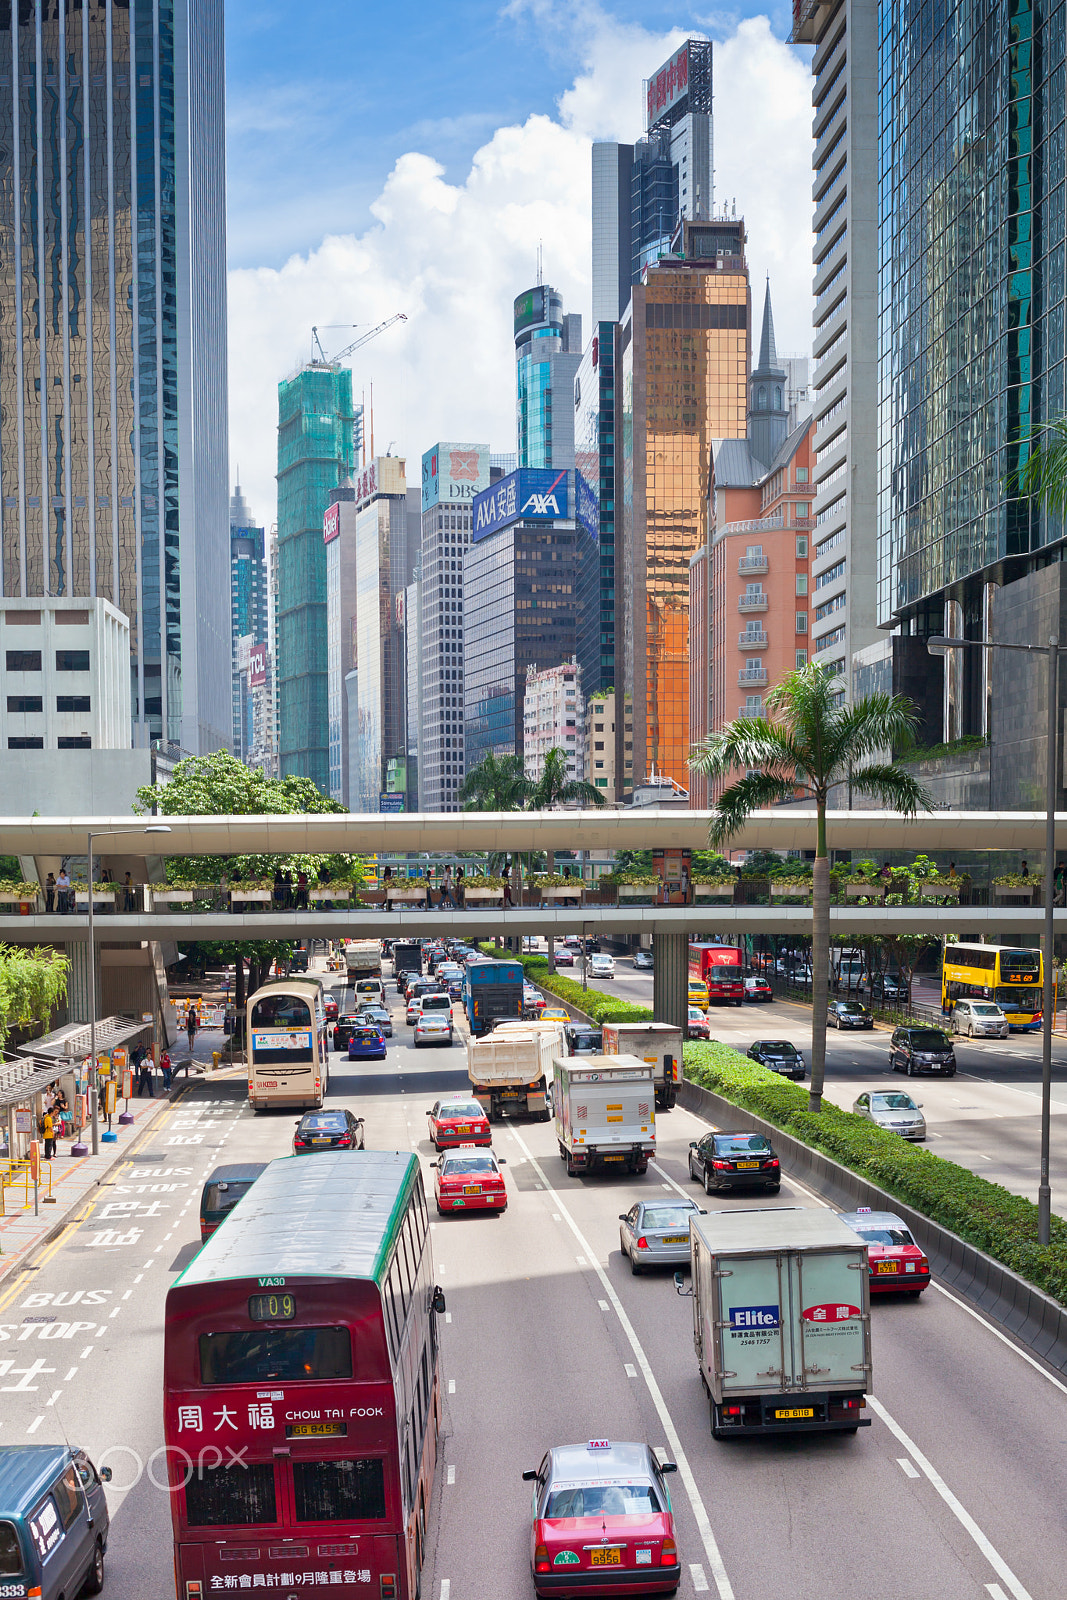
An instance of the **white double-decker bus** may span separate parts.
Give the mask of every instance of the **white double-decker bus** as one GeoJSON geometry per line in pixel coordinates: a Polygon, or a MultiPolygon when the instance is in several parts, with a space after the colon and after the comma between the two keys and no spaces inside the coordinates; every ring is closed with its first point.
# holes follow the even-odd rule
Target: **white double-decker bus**
{"type": "Polygon", "coordinates": [[[284,979],[264,986],[250,995],[247,1006],[248,1092],[250,1105],[257,1110],[275,1107],[320,1108],[328,1088],[328,1045],[321,983],[315,980],[284,979]]]}

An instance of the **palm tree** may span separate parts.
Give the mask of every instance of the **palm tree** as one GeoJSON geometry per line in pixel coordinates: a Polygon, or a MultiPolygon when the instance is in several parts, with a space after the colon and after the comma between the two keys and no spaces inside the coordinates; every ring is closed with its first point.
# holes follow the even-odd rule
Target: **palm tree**
{"type": "Polygon", "coordinates": [[[833,670],[814,663],[790,673],[767,697],[768,716],[740,717],[709,737],[691,756],[689,766],[715,780],[739,768],[748,774],[725,789],[714,806],[718,817],[709,828],[710,843],[718,848],[740,829],[754,810],[794,800],[799,788],[814,800],[817,813],[816,859],[814,863],[812,937],[813,1027],[810,1110],[820,1112],[824,1085],[829,953],[829,867],[826,838],[826,808],[831,791],[846,785],[853,791],[877,796],[885,806],[910,816],[933,805],[927,791],[902,767],[875,759],[880,751],[910,743],[918,720],[913,703],[899,695],[871,694],[851,705],[840,704],[840,682],[833,670]]]}
{"type": "Polygon", "coordinates": [[[1039,501],[1047,511],[1062,519],[1067,518],[1067,417],[1060,416],[1034,428],[1030,436],[1030,442],[1033,447],[1019,480],[1019,488],[1023,498],[1039,501]]]}
{"type": "Polygon", "coordinates": [[[529,795],[531,786],[525,774],[522,759],[516,755],[508,754],[498,758],[490,751],[465,776],[459,792],[460,807],[467,811],[501,812],[522,809],[529,795]]]}

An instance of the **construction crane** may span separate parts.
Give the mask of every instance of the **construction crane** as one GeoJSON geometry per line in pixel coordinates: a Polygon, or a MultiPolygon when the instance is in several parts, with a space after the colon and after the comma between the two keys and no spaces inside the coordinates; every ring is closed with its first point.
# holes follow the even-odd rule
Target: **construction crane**
{"type": "MultiPolygon", "coordinates": [[[[367,332],[330,358],[326,358],[319,336],[318,327],[313,325],[312,365],[335,365],[349,356],[383,332],[398,322],[406,322],[407,318],[405,313],[396,313],[367,332]],[[318,351],[318,359],[314,358],[316,347],[318,351]]],[[[324,329],[328,327],[349,327],[354,328],[361,325],[323,325],[324,329]]]]}

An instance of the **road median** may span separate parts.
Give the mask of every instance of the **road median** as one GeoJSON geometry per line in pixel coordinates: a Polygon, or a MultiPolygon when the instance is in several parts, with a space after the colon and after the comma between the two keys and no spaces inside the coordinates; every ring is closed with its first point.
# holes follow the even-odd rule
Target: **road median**
{"type": "Polygon", "coordinates": [[[681,1102],[718,1120],[738,1107],[763,1131],[775,1133],[785,1162],[795,1174],[848,1210],[863,1203],[905,1212],[920,1244],[936,1264],[940,1278],[953,1282],[1056,1366],[1067,1370],[1067,1222],[1054,1214],[1050,1245],[1037,1245],[1037,1205],[1000,1186],[825,1101],[820,1114],[809,1112],[807,1088],[784,1080],[723,1044],[694,1042],[684,1046],[685,1076],[681,1102]]]}

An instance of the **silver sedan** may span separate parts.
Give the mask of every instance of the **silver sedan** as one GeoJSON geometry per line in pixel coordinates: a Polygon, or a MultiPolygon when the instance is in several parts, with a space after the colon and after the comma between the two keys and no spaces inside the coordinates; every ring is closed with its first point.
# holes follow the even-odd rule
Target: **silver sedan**
{"type": "Polygon", "coordinates": [[[623,1253],[629,1257],[632,1272],[637,1275],[647,1266],[688,1264],[690,1260],[690,1239],[689,1218],[701,1211],[694,1203],[680,1198],[635,1203],[626,1214],[620,1214],[620,1245],[623,1253]]]}
{"type": "Polygon", "coordinates": [[[908,1093],[898,1090],[864,1092],[853,1102],[852,1112],[871,1121],[878,1126],[913,1141],[924,1141],[928,1133],[920,1103],[915,1102],[908,1093]]]}

